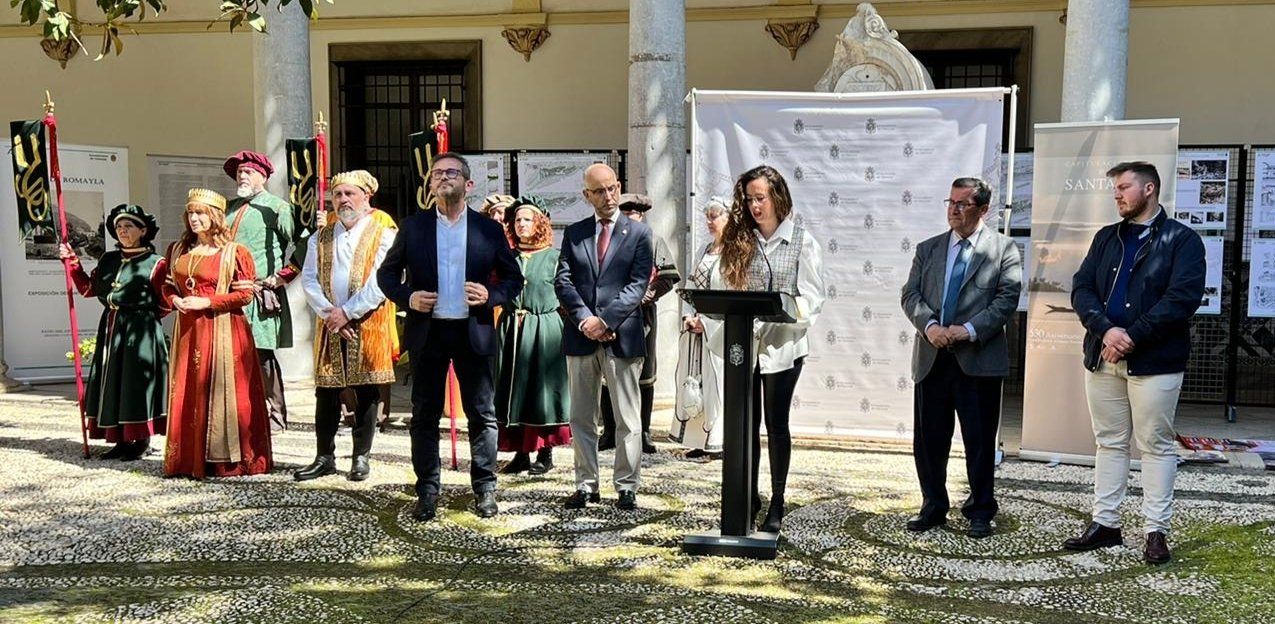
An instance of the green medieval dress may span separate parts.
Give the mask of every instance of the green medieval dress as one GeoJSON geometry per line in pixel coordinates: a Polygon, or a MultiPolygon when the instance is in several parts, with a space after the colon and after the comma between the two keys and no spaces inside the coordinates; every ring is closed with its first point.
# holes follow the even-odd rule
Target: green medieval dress
{"type": "Polygon", "coordinates": [[[105,308],[100,320],[85,398],[85,407],[90,437],[116,443],[141,441],[165,431],[166,417],[165,409],[168,371],[168,349],[160,319],[168,311],[159,293],[168,273],[165,258],[148,248],[135,252],[110,251],[104,254],[90,276],[76,263],[72,273],[77,289],[84,296],[97,298],[105,308]]]}
{"type": "Polygon", "coordinates": [[[502,308],[497,328],[500,348],[497,366],[496,411],[499,428],[499,450],[531,453],[545,447],[561,446],[570,443],[569,412],[569,391],[566,359],[562,347],[563,321],[557,310],[559,305],[553,285],[559,254],[555,248],[547,247],[539,250],[519,252],[517,260],[526,281],[520,296],[502,308]]]}

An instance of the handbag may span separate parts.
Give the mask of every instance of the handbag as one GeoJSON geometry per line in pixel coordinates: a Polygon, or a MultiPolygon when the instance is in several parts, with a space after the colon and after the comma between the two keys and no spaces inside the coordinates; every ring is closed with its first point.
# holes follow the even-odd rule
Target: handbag
{"type": "Polygon", "coordinates": [[[680,422],[684,423],[702,415],[704,411],[702,381],[702,366],[703,334],[683,330],[679,340],[679,382],[676,400],[675,418],[680,422]]]}

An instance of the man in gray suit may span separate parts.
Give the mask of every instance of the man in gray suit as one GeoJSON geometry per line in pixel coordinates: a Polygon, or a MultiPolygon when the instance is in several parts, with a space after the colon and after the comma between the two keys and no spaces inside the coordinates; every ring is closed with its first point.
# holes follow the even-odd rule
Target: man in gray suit
{"type": "Polygon", "coordinates": [[[1009,367],[1004,326],[1017,309],[1022,277],[1021,259],[1013,240],[984,225],[983,218],[989,208],[991,189],[979,178],[958,178],[953,182],[949,198],[945,202],[950,230],[918,244],[907,283],[902,290],[902,308],[919,333],[915,340],[912,366],[914,383],[914,456],[923,497],[920,513],[907,521],[908,531],[923,531],[946,523],[949,501],[946,488],[946,468],[954,426],[953,411],[960,422],[971,493],[961,510],[970,523],[967,535],[978,539],[992,534],[991,521],[999,508],[993,495],[995,445],[1000,413],[1001,386],[1009,367]]]}
{"type": "Polygon", "coordinates": [[[589,166],[584,175],[584,196],[594,209],[594,214],[565,228],[555,280],[556,294],[569,319],[564,325],[563,350],[567,356],[571,404],[570,423],[575,460],[575,491],[563,502],[567,509],[579,509],[600,500],[599,483],[597,418],[602,381],[605,377],[616,422],[614,484],[618,494],[617,509],[635,510],[641,460],[641,431],[639,378],[646,352],[642,316],[638,309],[646,292],[653,265],[651,230],[643,223],[630,219],[618,210],[621,187],[613,169],[600,163],[589,166]]]}

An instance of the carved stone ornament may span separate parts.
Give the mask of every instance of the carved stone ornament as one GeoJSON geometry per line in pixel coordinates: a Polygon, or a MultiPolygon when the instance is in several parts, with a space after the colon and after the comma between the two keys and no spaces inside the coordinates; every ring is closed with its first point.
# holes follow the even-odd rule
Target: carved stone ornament
{"type": "Polygon", "coordinates": [[[815,86],[815,92],[869,92],[906,90],[930,90],[934,88],[932,80],[923,66],[897,39],[897,32],[889,29],[884,20],[870,3],[862,3],[857,6],[857,13],[838,36],[832,62],[815,86]]]}
{"type": "Polygon", "coordinates": [[[41,46],[47,56],[53,60],[58,61],[62,69],[65,69],[68,62],[80,49],[80,43],[74,38],[68,37],[60,41],[46,38],[41,41],[41,46]]]}
{"type": "Polygon", "coordinates": [[[798,21],[772,22],[766,25],[765,29],[774,39],[778,43],[789,50],[791,59],[795,60],[798,49],[808,42],[814,33],[820,27],[816,18],[798,21]]]}
{"type": "Polygon", "coordinates": [[[524,56],[525,61],[529,62],[532,53],[550,37],[550,31],[543,24],[535,26],[511,26],[504,29],[501,34],[513,49],[524,56]]]}

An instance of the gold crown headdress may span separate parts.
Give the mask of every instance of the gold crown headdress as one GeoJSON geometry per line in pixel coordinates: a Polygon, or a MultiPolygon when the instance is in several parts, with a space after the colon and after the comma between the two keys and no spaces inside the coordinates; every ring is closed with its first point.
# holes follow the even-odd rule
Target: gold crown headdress
{"type": "Polygon", "coordinates": [[[365,170],[355,170],[336,174],[332,177],[331,182],[332,188],[344,184],[352,185],[361,188],[369,194],[375,195],[379,188],[379,184],[375,177],[369,172],[365,170]]]}
{"type": "Polygon", "coordinates": [[[227,206],[226,198],[220,194],[208,189],[200,188],[194,188],[189,190],[186,204],[197,203],[211,207],[225,213],[227,206]]]}

